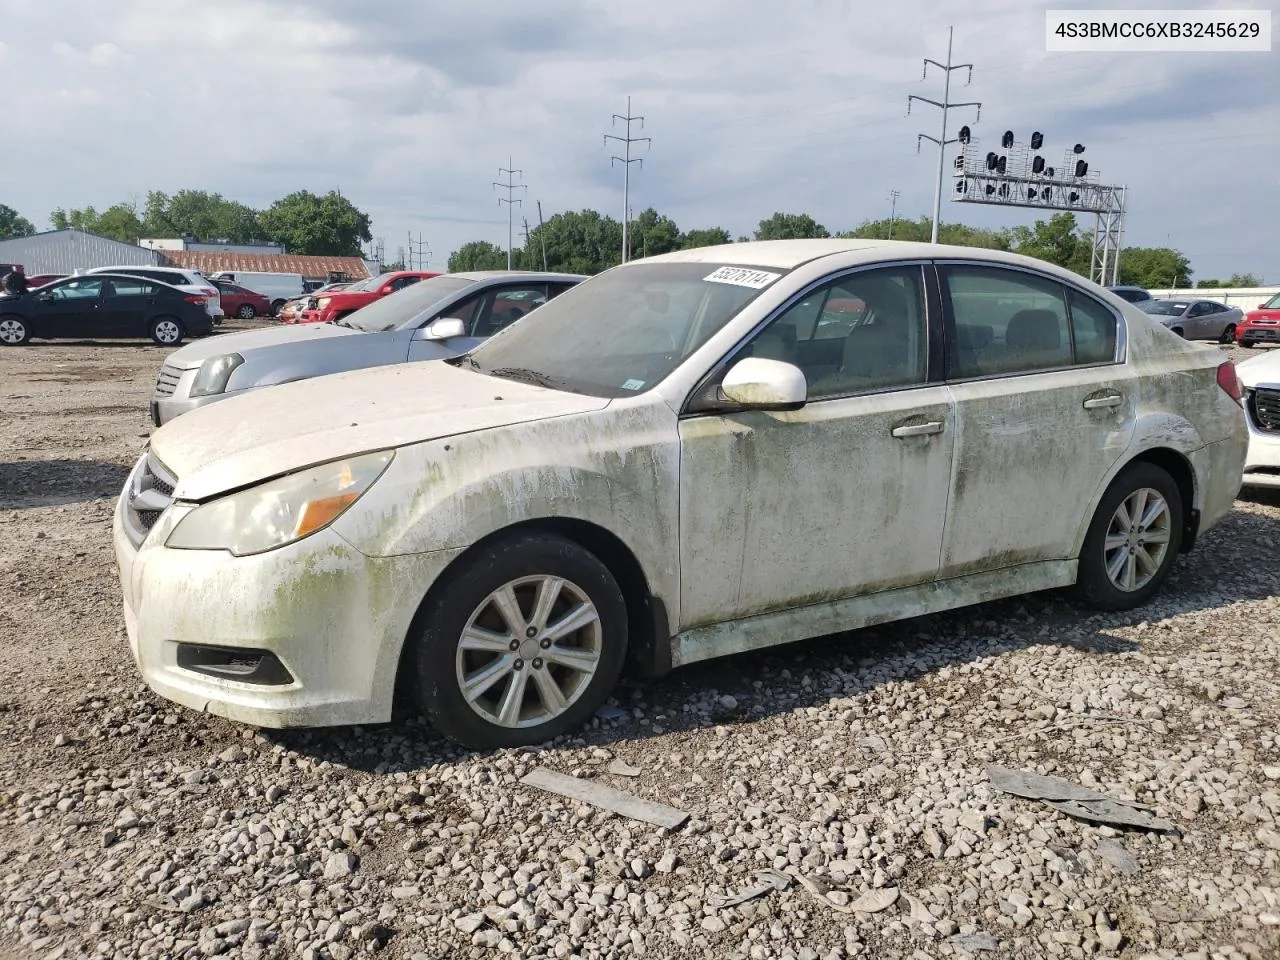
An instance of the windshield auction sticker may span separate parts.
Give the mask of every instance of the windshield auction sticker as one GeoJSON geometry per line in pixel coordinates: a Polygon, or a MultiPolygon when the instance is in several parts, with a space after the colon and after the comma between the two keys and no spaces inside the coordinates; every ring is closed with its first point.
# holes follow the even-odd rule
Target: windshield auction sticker
{"type": "Polygon", "coordinates": [[[723,283],[747,287],[755,289],[762,289],[780,278],[781,274],[773,273],[741,267],[722,266],[706,277],[704,281],[723,283]]]}

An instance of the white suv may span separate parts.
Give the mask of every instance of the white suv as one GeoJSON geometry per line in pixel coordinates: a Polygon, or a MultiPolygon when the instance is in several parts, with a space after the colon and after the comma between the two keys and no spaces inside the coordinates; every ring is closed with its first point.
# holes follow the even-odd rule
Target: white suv
{"type": "Polygon", "coordinates": [[[199,272],[180,268],[130,265],[96,267],[83,272],[92,274],[103,273],[124,274],[141,277],[161,282],[177,288],[184,292],[206,297],[206,308],[215,321],[223,317],[219,291],[212,281],[199,272]]]}

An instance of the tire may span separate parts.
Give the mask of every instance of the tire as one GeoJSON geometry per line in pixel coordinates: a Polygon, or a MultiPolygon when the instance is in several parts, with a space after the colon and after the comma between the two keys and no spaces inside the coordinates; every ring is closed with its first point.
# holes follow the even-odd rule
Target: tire
{"type": "Polygon", "coordinates": [[[1219,344],[1232,344],[1235,340],[1236,324],[1228,324],[1224,329],[1219,339],[1219,344]]]}
{"type": "Polygon", "coordinates": [[[246,320],[252,319],[256,317],[257,313],[252,304],[246,303],[240,306],[236,312],[236,316],[241,319],[246,320]]]}
{"type": "Polygon", "coordinates": [[[149,335],[153,342],[159,346],[176,347],[182,343],[185,333],[182,323],[176,318],[165,316],[155,318],[150,324],[149,335]]]}
{"type": "Polygon", "coordinates": [[[1178,327],[1175,327],[1170,330],[1176,335],[1185,339],[1185,334],[1182,328],[1178,327]]]}
{"type": "Polygon", "coordinates": [[[487,749],[540,744],[576,728],[591,716],[615,685],[625,659],[628,627],[625,602],[613,575],[598,558],[570,540],[551,534],[525,532],[483,547],[467,558],[432,591],[417,618],[406,661],[421,709],[440,733],[470,748],[487,749]],[[569,613],[582,614],[583,624],[554,639],[529,633],[540,618],[542,625],[563,623],[569,613]],[[490,670],[488,684],[477,687],[469,700],[463,689],[464,678],[478,678],[490,670]],[[494,598],[503,593],[517,602],[511,618],[503,614],[494,598]],[[548,596],[553,598],[548,612],[538,616],[538,601],[548,596]],[[561,703],[548,704],[544,690],[558,691],[561,703]],[[469,649],[461,648],[463,634],[476,629],[469,649]],[[567,666],[570,656],[578,665],[567,666]]]}
{"type": "Polygon", "coordinates": [[[1183,530],[1184,507],[1178,487],[1168,472],[1153,464],[1138,461],[1125,468],[1113,481],[1100,501],[1085,538],[1079,558],[1075,591],[1080,601],[1095,609],[1109,611],[1128,610],[1142,605],[1159,590],[1169,575],[1180,548],[1183,530]],[[1154,509],[1152,493],[1163,500],[1164,510],[1154,516],[1146,530],[1123,527],[1120,514],[1121,505],[1130,508],[1143,501],[1137,499],[1145,494],[1146,516],[1154,509]],[[1127,542],[1108,547],[1108,535],[1127,538],[1127,542]],[[1133,574],[1132,587],[1122,583],[1129,573],[1133,574]],[[1151,568],[1143,570],[1142,556],[1150,560],[1151,568]],[[1154,545],[1163,547],[1163,552],[1150,549],[1154,545]],[[1163,537],[1163,544],[1152,537],[1163,537]]]}
{"type": "Polygon", "coordinates": [[[287,301],[283,299],[278,299],[271,302],[270,307],[270,312],[271,316],[277,316],[287,301]]]}
{"type": "Polygon", "coordinates": [[[26,344],[30,339],[31,335],[30,326],[24,318],[10,314],[9,315],[0,316],[0,346],[18,346],[26,344]]]}
{"type": "Polygon", "coordinates": [[[1243,339],[1238,342],[1238,346],[1245,349],[1252,349],[1254,346],[1254,341],[1245,339],[1243,339]]]}

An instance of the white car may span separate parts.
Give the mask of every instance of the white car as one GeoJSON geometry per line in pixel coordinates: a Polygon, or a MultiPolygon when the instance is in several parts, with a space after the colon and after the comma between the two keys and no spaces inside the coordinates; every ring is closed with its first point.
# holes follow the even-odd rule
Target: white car
{"type": "Polygon", "coordinates": [[[172,267],[127,265],[121,266],[99,267],[81,271],[88,274],[105,273],[122,274],[155,280],[177,288],[186,293],[206,297],[205,306],[211,317],[218,321],[223,315],[220,299],[220,292],[210,279],[197,271],[172,267]]]}
{"type": "Polygon", "coordinates": [[[1253,486],[1280,488],[1280,349],[1244,361],[1238,365],[1238,371],[1245,390],[1245,405],[1249,434],[1249,440],[1242,483],[1253,486]]]}
{"type": "Polygon", "coordinates": [[[260,726],[289,727],[388,721],[397,689],[413,696],[440,732],[477,748],[543,742],[586,721],[609,693],[626,661],[652,675],[695,661],[1033,591],[1070,587],[1091,607],[1116,610],[1143,604],[1164,582],[1176,557],[1233,508],[1247,443],[1238,377],[1216,348],[1185,342],[1112,294],[1067,271],[1005,252],[871,239],[735,243],[636,260],[586,280],[461,357],[306,379],[198,409],[157,430],[121,494],[113,525],[129,644],[149,686],[180,704],[260,726]]]}

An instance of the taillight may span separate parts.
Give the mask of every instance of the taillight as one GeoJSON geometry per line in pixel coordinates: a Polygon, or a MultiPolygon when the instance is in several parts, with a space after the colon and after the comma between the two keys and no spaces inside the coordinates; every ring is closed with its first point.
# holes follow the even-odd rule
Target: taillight
{"type": "Polygon", "coordinates": [[[191,295],[187,295],[183,298],[185,302],[200,305],[202,305],[206,303],[207,298],[203,296],[191,295]]]}
{"type": "Polygon", "coordinates": [[[1226,360],[1217,367],[1217,384],[1238,404],[1242,406],[1243,392],[1242,385],[1237,373],[1234,362],[1230,360],[1226,360]]]}

